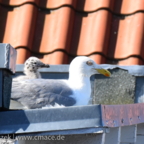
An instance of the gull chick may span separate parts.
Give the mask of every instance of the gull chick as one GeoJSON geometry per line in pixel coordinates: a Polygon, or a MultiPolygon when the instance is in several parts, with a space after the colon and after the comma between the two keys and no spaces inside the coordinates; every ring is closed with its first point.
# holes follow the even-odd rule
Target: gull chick
{"type": "Polygon", "coordinates": [[[38,69],[43,68],[47,68],[51,67],[47,64],[45,64],[38,59],[39,58],[33,57],[31,57],[27,59],[24,64],[24,72],[25,76],[19,76],[16,78],[14,79],[16,80],[31,79],[40,79],[41,77],[41,75],[39,71],[38,70],[38,69]]]}
{"type": "MultiPolygon", "coordinates": [[[[26,75],[22,76],[19,76],[13,79],[13,83],[15,81],[19,82],[17,81],[21,81],[29,79],[40,79],[41,77],[41,75],[39,71],[38,70],[38,69],[43,68],[47,68],[51,67],[47,64],[45,64],[38,59],[39,58],[33,57],[31,57],[27,59],[24,64],[24,74],[26,75]]],[[[12,109],[16,107],[17,109],[21,108],[24,109],[28,109],[26,108],[18,102],[11,99],[10,105],[10,109],[12,109]]]]}

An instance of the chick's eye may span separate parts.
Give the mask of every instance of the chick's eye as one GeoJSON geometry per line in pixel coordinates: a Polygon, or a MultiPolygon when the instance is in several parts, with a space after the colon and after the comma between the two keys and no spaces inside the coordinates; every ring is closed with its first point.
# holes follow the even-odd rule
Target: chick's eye
{"type": "Polygon", "coordinates": [[[94,64],[93,63],[92,61],[87,61],[86,64],[90,66],[94,64]]]}

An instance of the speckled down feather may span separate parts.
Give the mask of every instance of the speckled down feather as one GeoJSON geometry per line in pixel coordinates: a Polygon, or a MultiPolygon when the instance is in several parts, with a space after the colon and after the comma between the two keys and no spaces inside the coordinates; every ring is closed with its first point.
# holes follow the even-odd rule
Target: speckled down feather
{"type": "Polygon", "coordinates": [[[38,59],[39,58],[33,57],[28,58],[25,62],[24,67],[24,74],[26,75],[22,76],[19,76],[13,79],[15,80],[19,80],[30,79],[34,79],[41,78],[41,75],[39,71],[38,70],[38,69],[43,68],[49,68],[49,65],[47,64],[45,64],[38,59]]]}

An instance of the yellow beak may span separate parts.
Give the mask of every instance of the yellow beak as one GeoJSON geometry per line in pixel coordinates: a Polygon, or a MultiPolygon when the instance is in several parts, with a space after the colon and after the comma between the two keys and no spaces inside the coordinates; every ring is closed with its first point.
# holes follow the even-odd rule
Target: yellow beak
{"type": "Polygon", "coordinates": [[[108,70],[102,69],[96,69],[98,73],[102,74],[107,77],[110,77],[111,75],[111,74],[108,70]]]}

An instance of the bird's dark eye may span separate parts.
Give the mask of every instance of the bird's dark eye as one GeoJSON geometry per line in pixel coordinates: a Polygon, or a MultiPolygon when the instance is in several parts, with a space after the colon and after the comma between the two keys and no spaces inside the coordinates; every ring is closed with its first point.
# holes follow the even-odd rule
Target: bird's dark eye
{"type": "Polygon", "coordinates": [[[36,64],[36,62],[33,63],[36,64]]]}
{"type": "Polygon", "coordinates": [[[86,64],[90,66],[94,64],[93,63],[92,61],[87,61],[86,64]]]}

